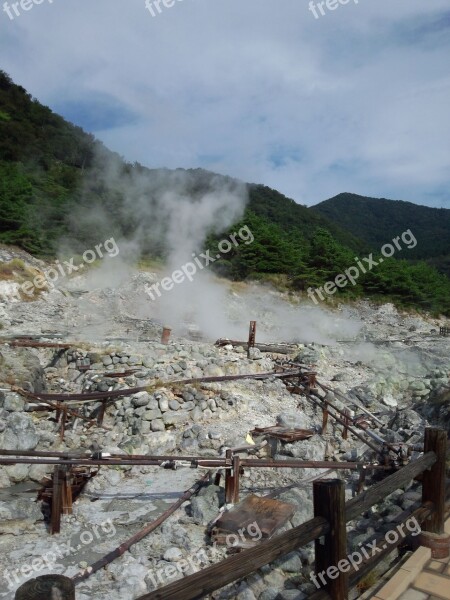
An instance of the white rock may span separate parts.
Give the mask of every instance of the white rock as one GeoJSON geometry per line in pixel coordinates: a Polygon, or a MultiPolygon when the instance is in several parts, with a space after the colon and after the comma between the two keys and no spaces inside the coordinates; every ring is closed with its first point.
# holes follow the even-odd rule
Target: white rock
{"type": "Polygon", "coordinates": [[[382,401],[386,406],[393,407],[397,407],[398,405],[398,403],[396,399],[391,395],[388,395],[384,396],[382,401]]]}
{"type": "Polygon", "coordinates": [[[175,547],[172,547],[167,550],[166,551],[163,556],[164,560],[168,561],[169,562],[177,562],[183,559],[183,555],[179,548],[175,547]]]}

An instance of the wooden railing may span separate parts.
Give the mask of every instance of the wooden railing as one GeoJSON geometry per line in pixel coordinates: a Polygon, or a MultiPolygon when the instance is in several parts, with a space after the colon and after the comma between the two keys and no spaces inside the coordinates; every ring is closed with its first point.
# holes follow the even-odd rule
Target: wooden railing
{"type": "Polygon", "coordinates": [[[374,567],[387,554],[393,551],[402,540],[401,535],[394,544],[379,543],[377,552],[346,573],[338,569],[339,562],[347,559],[347,546],[346,523],[353,520],[397,489],[402,488],[422,473],[422,505],[413,511],[406,511],[394,522],[398,528],[414,516],[424,531],[440,534],[444,531],[445,493],[445,465],[447,449],[447,435],[444,430],[428,428],[425,433],[424,455],[376,484],[360,495],[345,503],[344,482],[338,479],[317,481],[313,483],[314,501],[314,518],[259,545],[148,594],[142,596],[137,600],[192,600],[197,599],[247,576],[284,555],[315,540],[315,571],[317,575],[336,567],[335,579],[328,578],[321,591],[314,596],[339,600],[348,599],[349,588],[374,567]]]}
{"type": "MultiPolygon", "coordinates": [[[[435,534],[442,534],[444,529],[447,438],[446,431],[428,428],[425,433],[424,453],[422,457],[397,471],[358,496],[345,503],[344,482],[338,479],[316,481],[313,485],[314,507],[314,518],[301,525],[199,572],[143,596],[137,600],[188,600],[199,599],[212,592],[245,577],[281,557],[314,541],[315,545],[315,565],[316,581],[320,573],[327,572],[328,580],[323,579],[323,588],[314,595],[314,600],[324,599],[341,600],[348,598],[349,588],[354,585],[386,555],[392,552],[403,539],[399,534],[394,541],[387,544],[385,537],[371,541],[371,550],[375,545],[376,551],[361,560],[356,567],[343,569],[343,561],[348,564],[346,524],[399,488],[403,487],[422,473],[422,502],[416,509],[403,512],[394,522],[398,529],[414,517],[423,530],[435,534]]],[[[75,600],[75,581],[58,575],[45,575],[29,581],[18,589],[15,596],[16,600],[35,600],[39,598],[52,596],[54,588],[58,590],[60,599],[75,600]]],[[[99,566],[105,566],[108,561],[99,561],[99,566]]],[[[118,557],[121,552],[112,553],[118,557]]],[[[154,530],[155,522],[149,529],[154,530]]]]}

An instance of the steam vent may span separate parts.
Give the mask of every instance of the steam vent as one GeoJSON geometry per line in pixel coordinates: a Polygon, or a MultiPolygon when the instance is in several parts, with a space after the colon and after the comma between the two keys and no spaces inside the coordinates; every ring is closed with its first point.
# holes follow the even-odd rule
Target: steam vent
{"type": "Polygon", "coordinates": [[[273,2],[266,0],[2,0],[0,7],[0,451],[0,600],[450,600],[450,155],[449,0],[288,0],[273,2]]]}
{"type": "MultiPolygon", "coordinates": [[[[349,563],[350,577],[345,577],[345,587],[362,573],[359,586],[369,585],[368,569],[388,570],[406,553],[413,551],[421,534],[432,550],[446,557],[449,543],[444,524],[449,389],[449,342],[444,326],[426,316],[409,316],[388,304],[375,308],[363,301],[349,309],[334,311],[313,306],[290,307],[284,293],[269,291],[260,299],[253,285],[230,290],[228,309],[223,305],[223,322],[235,335],[214,340],[193,324],[174,321],[173,328],[130,311],[147,277],[138,272],[117,288],[89,289],[89,279],[82,275],[72,278],[66,290],[51,289],[32,303],[18,299],[5,306],[4,317],[10,324],[1,341],[1,540],[6,588],[4,598],[50,597],[48,590],[59,589],[63,597],[195,598],[201,589],[216,598],[244,597],[239,595],[263,588],[305,594],[324,583],[319,577],[330,560],[352,556],[357,564],[361,542],[381,548],[374,556],[361,554],[361,565],[349,563]],[[386,538],[394,540],[383,550],[381,542],[386,538]],[[324,536],[327,546],[311,542],[324,536]],[[245,326],[245,314],[257,316],[245,326]]],[[[22,262],[28,269],[42,269],[22,250],[14,258],[3,251],[2,259],[22,262]]],[[[332,590],[336,580],[321,576],[332,590]]]]}

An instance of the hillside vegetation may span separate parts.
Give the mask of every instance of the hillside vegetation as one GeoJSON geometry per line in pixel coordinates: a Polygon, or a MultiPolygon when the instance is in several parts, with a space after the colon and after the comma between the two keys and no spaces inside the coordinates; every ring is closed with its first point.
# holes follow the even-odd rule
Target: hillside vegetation
{"type": "MultiPolygon", "coordinates": [[[[139,235],[139,245],[144,255],[153,258],[164,258],[167,252],[164,220],[155,215],[152,230],[142,231],[140,213],[136,208],[144,199],[146,211],[153,209],[156,196],[182,180],[184,193],[193,198],[210,190],[219,177],[229,188],[235,181],[200,169],[154,170],[126,162],[105,147],[91,135],[60,117],[31,97],[24,88],[13,83],[8,75],[0,71],[0,242],[17,245],[39,256],[54,256],[65,240],[73,239],[72,248],[86,249],[106,238],[134,239],[139,235]]],[[[372,227],[360,228],[324,210],[323,203],[313,210],[300,205],[276,191],[261,185],[252,184],[248,186],[249,200],[243,219],[232,227],[248,225],[256,240],[250,245],[242,244],[213,266],[219,273],[233,279],[258,279],[283,280],[285,286],[298,290],[321,286],[355,263],[355,257],[367,255],[380,242],[372,227]]],[[[338,297],[358,298],[362,295],[394,301],[401,305],[421,308],[450,315],[450,280],[423,262],[411,262],[392,258],[358,279],[357,285],[340,290],[338,297]]],[[[379,222],[383,244],[406,229],[415,229],[416,221],[404,213],[390,228],[379,222]]],[[[445,232],[434,247],[430,236],[419,253],[410,258],[434,260],[449,246],[445,232]]],[[[212,246],[228,231],[218,236],[209,235],[207,245],[212,246]]]]}
{"type": "Polygon", "coordinates": [[[342,193],[311,208],[312,212],[331,220],[337,225],[365,240],[373,250],[377,250],[384,244],[404,231],[405,225],[413,231],[418,242],[416,247],[408,251],[408,257],[412,260],[426,260],[450,276],[450,209],[434,208],[414,204],[410,202],[371,198],[348,193],[342,193]]]}

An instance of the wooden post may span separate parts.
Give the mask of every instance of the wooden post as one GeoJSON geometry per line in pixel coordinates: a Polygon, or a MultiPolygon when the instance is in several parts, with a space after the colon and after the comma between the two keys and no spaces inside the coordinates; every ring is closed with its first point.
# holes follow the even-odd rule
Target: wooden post
{"type": "Polygon", "coordinates": [[[240,483],[240,458],[237,454],[233,456],[233,467],[234,489],[234,494],[233,503],[239,503],[240,483]]]}
{"type": "Polygon", "coordinates": [[[424,451],[426,453],[432,451],[436,454],[437,460],[432,467],[423,473],[422,496],[422,505],[431,500],[435,509],[433,515],[423,523],[422,530],[437,534],[442,534],[444,530],[445,495],[446,471],[447,435],[446,430],[435,428],[426,428],[425,432],[424,451]]]}
{"type": "Polygon", "coordinates": [[[322,429],[322,435],[326,434],[329,414],[328,411],[328,403],[324,400],[323,406],[323,410],[322,429]]]}
{"type": "Polygon", "coordinates": [[[64,403],[64,406],[62,410],[61,422],[60,435],[60,440],[63,441],[64,439],[66,424],[68,412],[68,407],[64,403]]]}
{"type": "Polygon", "coordinates": [[[102,403],[97,416],[97,425],[100,425],[100,427],[103,423],[106,407],[106,405],[107,399],[102,399],[101,401],[102,403]]]}
{"type": "MultiPolygon", "coordinates": [[[[226,468],[225,471],[225,501],[227,505],[233,502],[234,494],[234,478],[230,469],[226,468]]],[[[232,452],[229,448],[226,452],[227,467],[233,462],[232,452]]]]}
{"type": "Polygon", "coordinates": [[[161,339],[161,343],[165,345],[168,345],[172,329],[171,331],[171,329],[167,327],[163,327],[163,329],[161,339]]]}
{"type": "Polygon", "coordinates": [[[347,600],[349,587],[348,580],[348,575],[343,569],[339,562],[346,559],[347,551],[345,504],[345,486],[342,480],[334,479],[332,480],[321,480],[313,482],[314,512],[315,517],[321,517],[326,519],[330,526],[330,532],[324,536],[324,543],[319,539],[315,541],[315,569],[317,585],[321,587],[331,596],[332,600],[347,600]]]}
{"type": "Polygon", "coordinates": [[[256,321],[250,321],[249,334],[247,348],[247,355],[249,358],[250,354],[250,349],[254,347],[255,347],[256,327],[256,321]]]}
{"type": "Polygon", "coordinates": [[[63,470],[64,476],[63,485],[63,489],[62,510],[63,514],[73,514],[72,484],[72,468],[66,465],[63,470]]]}
{"type": "Polygon", "coordinates": [[[360,494],[363,490],[367,471],[362,466],[359,471],[359,477],[357,489],[357,494],[360,494]]]}
{"type": "Polygon", "coordinates": [[[52,599],[65,600],[75,600],[75,586],[73,582],[70,578],[60,575],[55,575],[44,575],[28,581],[18,588],[15,594],[15,600],[48,600],[52,599]]]}
{"type": "Polygon", "coordinates": [[[56,465],[54,470],[53,479],[53,491],[52,495],[51,516],[51,534],[60,533],[60,528],[62,505],[62,478],[63,474],[60,470],[60,466],[56,465]]]}
{"type": "Polygon", "coordinates": [[[343,410],[344,414],[344,422],[345,424],[343,430],[342,436],[343,440],[347,440],[348,438],[348,426],[350,423],[350,412],[348,408],[347,408],[343,410]]]}
{"type": "Polygon", "coordinates": [[[254,347],[255,346],[256,328],[256,321],[250,321],[249,332],[248,346],[250,347],[254,347]]]}
{"type": "Polygon", "coordinates": [[[58,422],[60,418],[62,410],[63,405],[64,404],[59,401],[57,401],[55,407],[56,405],[56,412],[55,416],[56,422],[58,422]]]}

